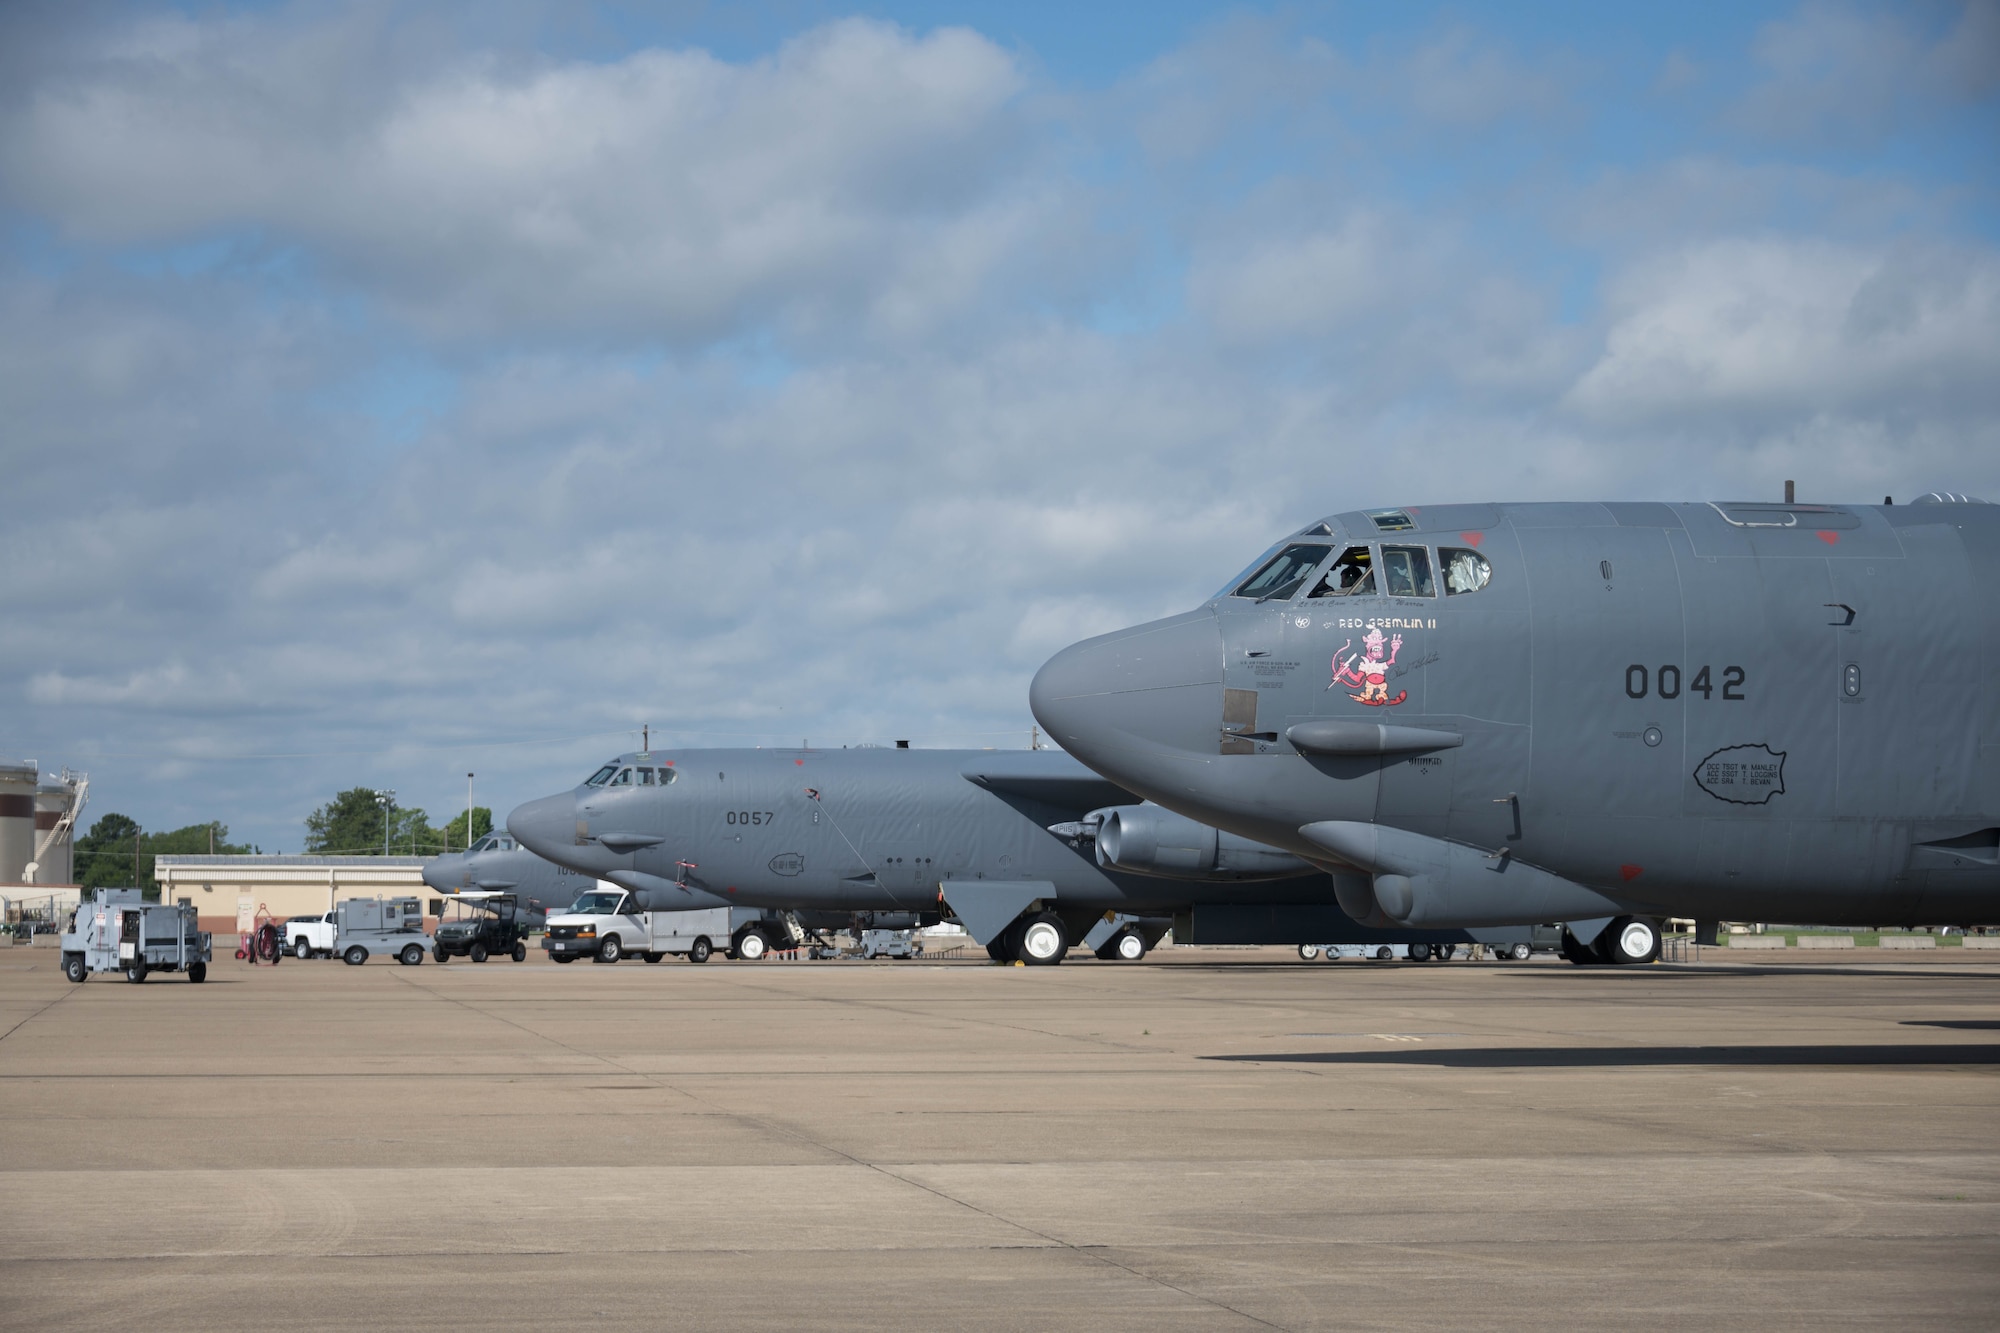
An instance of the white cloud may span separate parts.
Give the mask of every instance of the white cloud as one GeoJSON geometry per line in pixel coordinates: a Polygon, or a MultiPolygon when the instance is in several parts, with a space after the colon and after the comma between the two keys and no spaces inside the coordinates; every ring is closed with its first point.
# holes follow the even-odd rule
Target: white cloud
{"type": "Polygon", "coordinates": [[[1990,253],[1919,247],[1873,250],[1816,241],[1763,239],[1714,242],[1637,264],[1612,286],[1612,321],[1602,356],[1567,393],[1566,406],[1592,420],[1613,425],[1669,417],[1849,411],[1957,412],[1970,404],[1990,413],[2000,398],[2000,260],[1990,253]]]}
{"type": "Polygon", "coordinates": [[[1011,57],[968,29],[917,34],[858,19],[810,30],[765,59],[733,65],[699,51],[644,50],[606,63],[527,63],[466,56],[439,68],[378,74],[353,21],[298,33],[277,21],[154,25],[161,37],[102,52],[84,78],[36,87],[0,142],[11,195],[80,236],[130,245],[246,229],[309,244],[420,326],[469,336],[517,327],[610,330],[679,340],[719,337],[766,316],[823,325],[866,310],[889,288],[891,317],[902,327],[932,318],[915,294],[952,275],[937,301],[963,301],[994,259],[992,233],[1017,235],[1037,218],[1020,197],[993,194],[1021,140],[1009,109],[1024,85],[1011,57]]]}

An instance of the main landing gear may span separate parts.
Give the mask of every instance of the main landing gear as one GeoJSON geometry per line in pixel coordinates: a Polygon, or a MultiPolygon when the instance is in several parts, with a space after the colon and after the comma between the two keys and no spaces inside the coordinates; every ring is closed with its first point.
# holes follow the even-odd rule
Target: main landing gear
{"type": "Polygon", "coordinates": [[[1615,919],[1590,943],[1586,944],[1565,928],[1562,935],[1561,950],[1567,960],[1576,965],[1616,964],[1621,965],[1650,963],[1660,958],[1662,939],[1659,923],[1651,918],[1627,916],[1615,919]]]}

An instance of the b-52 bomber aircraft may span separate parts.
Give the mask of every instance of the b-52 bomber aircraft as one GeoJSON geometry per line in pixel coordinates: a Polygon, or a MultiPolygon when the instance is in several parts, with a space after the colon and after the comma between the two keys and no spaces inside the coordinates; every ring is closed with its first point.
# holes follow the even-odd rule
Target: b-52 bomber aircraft
{"type": "Polygon", "coordinates": [[[421,876],[428,887],[451,896],[466,891],[513,893],[518,898],[531,922],[538,926],[548,913],[565,907],[594,885],[590,878],[546,860],[523,848],[512,835],[498,831],[476,839],[465,852],[443,854],[425,861],[421,876]]]}
{"type": "Polygon", "coordinates": [[[1033,714],[1060,744],[1118,785],[1189,817],[1284,850],[1333,871],[1339,904],[1364,924],[1439,927],[1564,920],[1571,959],[1627,962],[1657,957],[1659,917],[1856,924],[1995,922],[2000,911],[2000,508],[1935,494],[1908,506],[1735,503],[1462,504],[1344,513],[1313,523],[1274,546],[1198,609],[1070,646],[1043,666],[1030,688],[1033,714]]]}
{"type": "Polygon", "coordinates": [[[1167,915],[1185,918],[1183,942],[1248,943],[1405,942],[1426,945],[1526,942],[1524,931],[1374,930],[1359,927],[1332,905],[1325,875],[1298,857],[1205,827],[1137,799],[1060,752],[868,749],[654,750],[612,759],[576,789],[524,804],[507,816],[508,831],[539,856],[633,891],[647,910],[666,911],[720,903],[799,910],[937,914],[948,908],[997,960],[1049,964],[1086,943],[1106,959],[1139,957],[1165,932],[1167,915]],[[1140,918],[1105,932],[1106,914],[1140,918]]]}

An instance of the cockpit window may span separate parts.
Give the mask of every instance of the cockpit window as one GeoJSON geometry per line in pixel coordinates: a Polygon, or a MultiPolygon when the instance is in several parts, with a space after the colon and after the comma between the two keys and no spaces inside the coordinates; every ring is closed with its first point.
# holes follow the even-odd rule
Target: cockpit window
{"type": "Polygon", "coordinates": [[[1235,590],[1234,595],[1263,601],[1292,595],[1308,574],[1321,563],[1332,550],[1329,546],[1317,544],[1292,544],[1285,547],[1235,590]]]}
{"type": "Polygon", "coordinates": [[[487,850],[492,846],[493,840],[490,836],[478,839],[468,848],[468,852],[478,852],[487,850]]]}
{"type": "Polygon", "coordinates": [[[1388,595],[1407,597],[1432,597],[1436,595],[1432,580],[1428,549],[1423,547],[1384,546],[1382,551],[1385,587],[1388,595]]]}
{"type": "Polygon", "coordinates": [[[1389,532],[1414,530],[1415,524],[1405,512],[1398,510],[1384,510],[1382,511],[1369,511],[1367,515],[1379,531],[1389,532]]]}
{"type": "Polygon", "coordinates": [[[610,781],[608,785],[613,786],[632,786],[633,770],[629,768],[623,768],[610,781]]]}
{"type": "Polygon", "coordinates": [[[654,784],[654,769],[641,767],[637,771],[639,778],[639,785],[650,786],[654,784]]]}
{"type": "Polygon", "coordinates": [[[596,787],[605,785],[618,770],[618,764],[612,763],[602,767],[586,781],[585,785],[596,787]]]}
{"type": "Polygon", "coordinates": [[[1475,592],[1484,588],[1490,581],[1492,573],[1491,565],[1483,556],[1472,550],[1456,548],[1439,548],[1439,559],[1444,572],[1445,591],[1447,595],[1475,592]]]}
{"type": "Polygon", "coordinates": [[[1311,598],[1375,595],[1377,588],[1370,549],[1364,545],[1347,549],[1320,579],[1311,594],[1311,598]]]}

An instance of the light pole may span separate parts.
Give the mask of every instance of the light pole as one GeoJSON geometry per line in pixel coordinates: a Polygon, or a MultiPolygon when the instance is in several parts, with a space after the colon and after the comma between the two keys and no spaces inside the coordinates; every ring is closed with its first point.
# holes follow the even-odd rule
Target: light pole
{"type": "Polygon", "coordinates": [[[468,796],[466,838],[466,850],[470,849],[474,837],[473,828],[473,785],[474,773],[468,771],[468,796]]]}
{"type": "Polygon", "coordinates": [[[378,804],[383,808],[384,826],[384,857],[390,855],[390,842],[392,823],[392,815],[396,793],[394,789],[376,789],[374,794],[378,804]]]}

